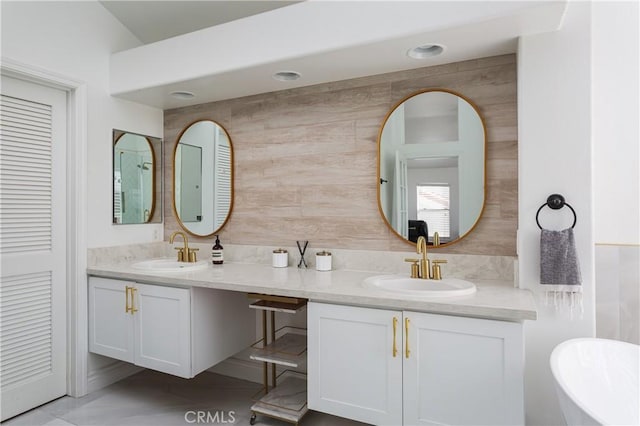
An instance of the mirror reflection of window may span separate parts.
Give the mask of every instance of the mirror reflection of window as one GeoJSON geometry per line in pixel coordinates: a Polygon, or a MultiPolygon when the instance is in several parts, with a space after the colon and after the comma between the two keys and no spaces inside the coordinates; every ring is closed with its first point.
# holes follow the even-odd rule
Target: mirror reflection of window
{"type": "Polygon", "coordinates": [[[438,232],[440,238],[449,239],[451,235],[450,206],[450,188],[448,184],[422,184],[416,186],[417,202],[417,220],[425,221],[428,225],[429,238],[431,242],[435,232],[438,232]]]}

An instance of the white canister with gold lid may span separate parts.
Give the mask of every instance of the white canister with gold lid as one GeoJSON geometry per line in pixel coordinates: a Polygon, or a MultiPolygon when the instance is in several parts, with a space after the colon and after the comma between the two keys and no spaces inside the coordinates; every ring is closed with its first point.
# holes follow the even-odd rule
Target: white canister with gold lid
{"type": "Polygon", "coordinates": [[[272,267],[279,268],[286,268],[288,265],[288,254],[287,250],[280,248],[279,249],[273,250],[272,259],[272,267]]]}
{"type": "Polygon", "coordinates": [[[332,267],[332,256],[330,252],[326,251],[316,252],[316,271],[331,271],[332,267]]]}

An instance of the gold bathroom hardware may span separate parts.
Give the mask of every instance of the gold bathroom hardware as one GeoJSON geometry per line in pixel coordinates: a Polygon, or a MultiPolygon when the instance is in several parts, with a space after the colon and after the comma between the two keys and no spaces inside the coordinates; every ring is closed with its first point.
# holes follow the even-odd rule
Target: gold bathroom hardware
{"type": "Polygon", "coordinates": [[[440,264],[445,263],[447,263],[447,260],[443,260],[439,259],[440,260],[433,260],[432,263],[433,264],[432,269],[432,279],[437,280],[441,280],[442,278],[441,269],[440,264]]]}
{"type": "Polygon", "coordinates": [[[125,313],[129,313],[133,314],[138,311],[135,307],[134,296],[134,292],[138,290],[135,287],[131,286],[126,286],[125,289],[125,301],[126,299],[125,313]]]}
{"type": "Polygon", "coordinates": [[[405,356],[408,360],[410,354],[409,343],[409,326],[410,322],[409,318],[405,318],[405,356]]]}
{"type": "MultiPolygon", "coordinates": [[[[169,244],[173,244],[174,238],[178,235],[182,235],[184,243],[184,248],[175,248],[178,250],[177,259],[178,262],[195,262],[195,260],[192,261],[190,259],[190,250],[188,246],[188,238],[186,234],[180,231],[176,231],[169,237],[169,244]]],[[[195,259],[195,255],[194,258],[195,259]]]]}
{"type": "Polygon", "coordinates": [[[129,313],[130,309],[131,309],[129,303],[129,297],[130,291],[132,287],[128,286],[126,286],[125,289],[125,298],[126,304],[125,309],[125,313],[129,313]]]}
{"type": "Polygon", "coordinates": [[[197,256],[196,252],[200,250],[197,248],[190,248],[188,252],[188,262],[194,263],[197,262],[197,256]]]}
{"type": "Polygon", "coordinates": [[[397,325],[398,321],[397,317],[393,317],[393,343],[392,352],[394,359],[397,355],[398,350],[397,347],[397,325]]]}
{"type": "Polygon", "coordinates": [[[405,258],[404,261],[407,262],[412,262],[411,269],[411,278],[419,278],[419,267],[418,263],[421,259],[409,258],[405,258]]]}
{"type": "Polygon", "coordinates": [[[433,239],[433,246],[436,247],[440,245],[440,240],[438,232],[434,232],[433,239]]]}
{"type": "Polygon", "coordinates": [[[184,262],[184,251],[183,247],[175,247],[177,248],[173,248],[178,251],[177,254],[177,261],[180,262],[184,262]]]}
{"type": "Polygon", "coordinates": [[[429,279],[430,275],[430,264],[429,260],[427,256],[427,245],[426,240],[423,236],[419,236],[417,240],[416,246],[416,250],[417,254],[421,254],[422,258],[420,261],[420,278],[425,279],[429,279]]]}
{"type": "Polygon", "coordinates": [[[134,287],[130,287],[131,303],[130,311],[132,315],[136,312],[139,310],[135,308],[135,293],[137,290],[138,289],[134,287]]]}

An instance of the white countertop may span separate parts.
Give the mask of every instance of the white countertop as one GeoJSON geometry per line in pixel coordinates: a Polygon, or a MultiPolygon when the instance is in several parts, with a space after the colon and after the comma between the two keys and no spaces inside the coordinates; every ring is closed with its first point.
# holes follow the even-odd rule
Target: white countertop
{"type": "Polygon", "coordinates": [[[295,267],[281,268],[274,268],[269,265],[250,263],[225,263],[221,265],[209,265],[206,269],[195,271],[174,273],[143,271],[132,267],[133,262],[122,262],[115,264],[108,264],[89,267],[87,271],[88,275],[173,286],[198,287],[306,298],[312,301],[400,310],[406,310],[487,318],[511,321],[536,320],[537,314],[533,296],[530,291],[514,288],[510,282],[490,280],[474,280],[477,290],[474,295],[436,298],[417,298],[397,293],[367,288],[361,284],[365,278],[381,273],[345,270],[337,270],[321,272],[310,269],[299,269],[295,267]]]}

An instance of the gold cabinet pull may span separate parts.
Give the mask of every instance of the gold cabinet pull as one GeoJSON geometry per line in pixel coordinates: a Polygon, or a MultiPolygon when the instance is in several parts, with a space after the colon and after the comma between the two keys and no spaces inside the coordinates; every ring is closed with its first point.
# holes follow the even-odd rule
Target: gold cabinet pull
{"type": "Polygon", "coordinates": [[[397,348],[397,325],[398,321],[397,317],[393,317],[393,344],[392,351],[393,357],[397,356],[398,349],[397,348]]]}
{"type": "Polygon", "coordinates": [[[130,287],[131,301],[131,306],[130,311],[132,315],[136,312],[139,310],[135,308],[135,293],[137,290],[138,289],[134,287],[130,287]]]}
{"type": "Polygon", "coordinates": [[[410,322],[409,318],[405,318],[405,356],[408,360],[410,354],[409,343],[409,326],[410,322]]]}
{"type": "Polygon", "coordinates": [[[126,304],[125,309],[125,313],[129,313],[130,309],[131,309],[129,303],[129,296],[131,288],[130,286],[126,286],[125,289],[125,298],[126,304]]]}

